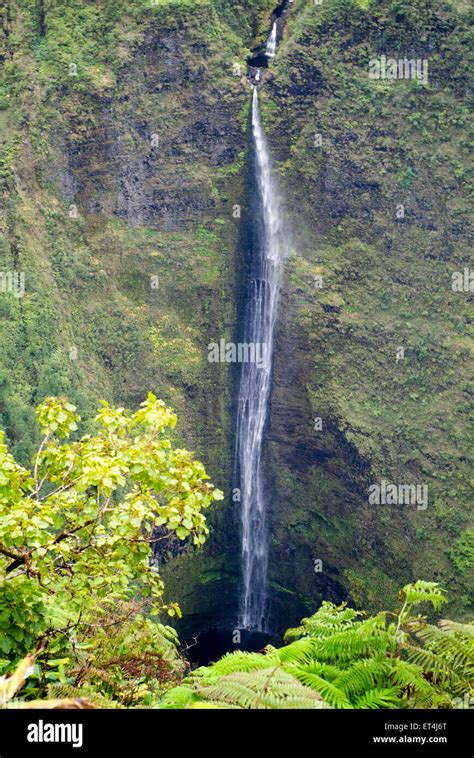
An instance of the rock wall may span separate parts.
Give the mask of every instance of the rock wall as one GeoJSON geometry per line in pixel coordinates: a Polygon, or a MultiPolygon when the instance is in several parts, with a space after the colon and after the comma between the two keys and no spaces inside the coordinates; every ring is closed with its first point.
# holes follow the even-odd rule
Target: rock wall
{"type": "MultiPolygon", "coordinates": [[[[263,117],[286,202],[294,252],[288,262],[275,355],[275,373],[266,454],[272,539],[271,580],[276,625],[285,627],[316,607],[322,597],[380,608],[401,584],[413,578],[436,579],[447,589],[459,614],[468,603],[468,425],[469,292],[452,292],[451,276],[468,264],[466,121],[465,2],[431,4],[425,0],[334,0],[320,4],[295,0],[280,31],[283,36],[261,92],[263,117]],[[429,60],[429,82],[368,80],[369,59],[385,54],[429,60]],[[428,485],[429,507],[369,506],[367,486],[381,480],[428,485]]],[[[209,516],[213,534],[203,552],[163,556],[169,596],[182,602],[186,631],[234,623],[239,579],[238,513],[231,497],[235,375],[228,366],[207,363],[207,344],[240,333],[242,279],[253,202],[249,176],[248,88],[244,62],[267,35],[274,3],[265,1],[93,3],[74,0],[51,2],[41,37],[34,0],[8,3],[1,21],[5,87],[0,103],[2,134],[1,269],[26,272],[25,297],[0,296],[0,421],[18,455],[27,464],[35,446],[33,408],[45,395],[66,393],[75,399],[88,426],[99,397],[136,407],[150,388],[178,412],[178,439],[205,461],[212,481],[229,495],[209,516]]]]}
{"type": "Polygon", "coordinates": [[[464,4],[342,2],[294,4],[266,86],[268,126],[293,229],[295,251],[289,265],[278,344],[268,450],[269,481],[274,482],[271,503],[274,540],[272,570],[280,616],[315,606],[315,598],[350,599],[361,606],[378,608],[406,582],[416,578],[436,579],[446,588],[458,612],[469,602],[468,567],[473,535],[469,528],[469,402],[468,357],[471,353],[469,292],[452,292],[452,274],[469,263],[467,147],[467,62],[462,52],[467,27],[464,4]],[[369,61],[383,56],[427,60],[429,74],[426,86],[414,80],[370,80],[369,61]],[[426,485],[429,505],[369,505],[367,487],[384,479],[388,482],[426,485]]]}

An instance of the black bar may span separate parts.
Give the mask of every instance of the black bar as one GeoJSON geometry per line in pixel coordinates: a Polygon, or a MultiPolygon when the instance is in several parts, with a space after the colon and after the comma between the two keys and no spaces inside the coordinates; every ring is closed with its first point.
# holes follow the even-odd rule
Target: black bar
{"type": "MultiPolygon", "coordinates": [[[[326,710],[322,711],[300,710],[237,711],[215,710],[12,710],[0,710],[0,758],[41,755],[59,756],[76,755],[108,756],[123,755],[139,756],[208,755],[225,755],[237,752],[243,758],[257,754],[264,755],[312,756],[355,755],[453,756],[472,758],[472,710],[326,710]],[[66,743],[29,743],[26,735],[39,736],[30,725],[39,725],[41,720],[44,736],[46,724],[82,725],[82,746],[75,747],[66,743]],[[382,742],[373,738],[392,738],[382,742]]],[[[64,735],[78,740],[78,733],[64,731],[64,735]]]]}

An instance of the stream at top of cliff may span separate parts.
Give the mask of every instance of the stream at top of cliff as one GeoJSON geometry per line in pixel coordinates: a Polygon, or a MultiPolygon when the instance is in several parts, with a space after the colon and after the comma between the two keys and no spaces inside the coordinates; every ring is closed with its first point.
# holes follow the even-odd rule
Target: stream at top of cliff
{"type": "Polygon", "coordinates": [[[283,0],[273,11],[270,18],[271,27],[264,46],[259,46],[253,49],[253,55],[247,60],[249,81],[253,84],[261,82],[261,71],[269,67],[269,61],[275,56],[278,43],[281,37],[284,16],[293,0],[283,0]]]}

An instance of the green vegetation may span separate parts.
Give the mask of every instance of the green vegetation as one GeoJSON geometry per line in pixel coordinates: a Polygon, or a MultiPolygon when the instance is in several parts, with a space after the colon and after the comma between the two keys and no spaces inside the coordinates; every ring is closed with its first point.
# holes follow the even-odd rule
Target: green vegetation
{"type": "MultiPolygon", "coordinates": [[[[350,0],[293,3],[277,55],[271,64],[272,77],[261,91],[267,133],[276,161],[293,237],[276,351],[269,466],[277,503],[273,514],[271,578],[298,595],[300,616],[317,598],[325,599],[329,581],[336,599],[348,593],[357,606],[379,611],[399,587],[420,576],[440,582],[448,591],[449,615],[467,614],[472,601],[472,553],[466,533],[472,526],[470,362],[472,355],[472,298],[451,290],[451,275],[470,263],[472,174],[461,168],[469,164],[468,57],[470,12],[463,1],[451,3],[422,0],[385,0],[369,3],[350,0]],[[424,513],[412,508],[368,507],[367,486],[381,480],[426,483],[430,502],[424,513]],[[382,55],[428,60],[428,86],[421,86],[414,80],[378,81],[369,79],[369,61],[382,55]],[[315,557],[325,560],[321,574],[311,570],[315,557]],[[323,432],[314,431],[314,418],[322,417],[323,432]],[[301,570],[296,573],[287,555],[295,555],[301,570]],[[396,349],[403,345],[406,357],[397,361],[396,349]],[[315,276],[322,276],[322,289],[315,287],[315,276]],[[405,216],[396,218],[402,205],[405,216]]],[[[297,612],[285,593],[279,593],[280,608],[297,612]]]]}
{"type": "MultiPolygon", "coordinates": [[[[465,619],[472,599],[473,554],[470,503],[469,355],[472,348],[472,309],[467,293],[451,291],[451,275],[468,264],[470,249],[468,214],[472,179],[465,164],[470,144],[467,105],[467,0],[322,0],[295,0],[288,12],[283,37],[260,95],[263,121],[280,180],[293,238],[277,333],[274,388],[265,464],[272,490],[270,587],[281,618],[293,624],[325,600],[345,598],[371,613],[394,607],[395,590],[420,576],[446,587],[449,617],[465,619]],[[428,484],[428,509],[368,507],[367,486],[381,479],[428,484]],[[368,60],[383,53],[429,59],[429,82],[368,80],[368,60]],[[405,346],[405,360],[396,362],[397,347],[405,346]],[[322,417],[323,434],[314,429],[314,417],[322,417]],[[323,571],[314,571],[314,559],[322,559],[323,571]],[[322,276],[323,289],[315,289],[315,276],[322,276]]],[[[27,288],[22,299],[0,292],[0,426],[13,457],[27,470],[41,440],[34,408],[48,396],[73,396],[86,434],[96,435],[94,420],[99,399],[136,410],[149,389],[179,414],[180,428],[169,431],[171,444],[199,451],[217,486],[231,492],[233,376],[227,365],[207,364],[207,344],[235,334],[253,198],[248,189],[250,92],[243,74],[251,47],[265,40],[275,0],[205,0],[201,2],[136,0],[45,0],[42,29],[38,0],[7,0],[0,14],[3,41],[0,104],[0,271],[24,270],[27,288]],[[234,205],[241,205],[241,219],[233,217],[234,205]]],[[[162,573],[171,603],[180,600],[187,632],[199,629],[202,619],[233,615],[240,578],[235,504],[230,501],[209,515],[210,538],[201,551],[166,549],[162,573]]],[[[42,612],[34,599],[23,612],[33,625],[42,612]]]]}
{"type": "Polygon", "coordinates": [[[99,680],[104,696],[121,691],[124,703],[134,699],[122,678],[141,667],[153,678],[175,661],[165,656],[164,638],[176,645],[175,633],[150,619],[165,611],[171,616],[180,612],[176,603],[163,603],[163,583],[153,559],[155,546],[164,540],[189,541],[200,548],[209,532],[202,511],[224,495],[208,483],[203,465],[183,449],[173,447],[167,435],[176,423],[176,415],[151,393],[134,414],[103,402],[96,416],[97,433],[65,442],[78,429],[76,408],[65,399],[48,398],[38,408],[37,417],[43,437],[30,472],[16,462],[3,442],[0,446],[0,668],[7,671],[27,653],[35,652],[42,669],[36,671],[35,695],[56,680],[63,683],[99,680]],[[74,677],[64,671],[75,661],[74,677]]]}
{"type": "Polygon", "coordinates": [[[264,653],[232,652],[208,667],[202,667],[192,672],[181,685],[168,691],[160,703],[159,708],[333,708],[455,708],[454,698],[472,694],[474,683],[474,626],[443,620],[437,626],[427,623],[426,618],[413,612],[420,604],[429,603],[438,612],[446,599],[436,583],[419,581],[403,588],[400,594],[401,606],[397,613],[383,612],[371,617],[342,605],[337,607],[326,601],[312,617],[303,620],[301,626],[287,631],[286,640],[295,640],[282,648],[267,647],[264,653]]]}
{"type": "Polygon", "coordinates": [[[47,660],[43,691],[35,680],[35,656],[26,655],[12,675],[0,680],[0,701],[6,707],[13,707],[12,698],[28,679],[23,691],[27,698],[22,707],[99,707],[155,707],[161,709],[368,709],[451,708],[464,707],[474,693],[474,629],[472,625],[443,620],[434,626],[418,611],[418,606],[430,604],[438,613],[446,599],[437,583],[418,581],[403,588],[399,595],[400,606],[395,613],[383,612],[370,617],[343,604],[338,606],[326,601],[315,614],[303,620],[300,627],[288,630],[284,638],[290,643],[278,648],[268,645],[263,653],[233,652],[209,666],[188,671],[188,664],[179,656],[177,637],[172,629],[152,622],[137,612],[137,604],[126,602],[107,612],[108,623],[103,623],[103,611],[100,605],[94,624],[78,623],[72,651],[62,650],[61,660],[47,660]],[[30,702],[41,691],[54,700],[30,702]]]}

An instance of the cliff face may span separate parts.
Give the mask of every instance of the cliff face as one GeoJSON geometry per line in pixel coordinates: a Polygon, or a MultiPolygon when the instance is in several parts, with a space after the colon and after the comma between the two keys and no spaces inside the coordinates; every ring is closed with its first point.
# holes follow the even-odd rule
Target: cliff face
{"type": "MultiPolygon", "coordinates": [[[[0,102],[4,141],[2,146],[1,269],[24,272],[26,288],[22,299],[5,292],[0,299],[3,350],[0,359],[0,420],[18,456],[27,465],[34,450],[34,407],[45,395],[67,393],[77,404],[82,417],[90,421],[101,397],[134,407],[152,390],[178,412],[178,440],[204,460],[214,484],[230,492],[232,376],[228,365],[207,363],[207,344],[221,338],[231,339],[236,329],[239,296],[240,240],[244,238],[250,210],[244,205],[246,163],[248,152],[248,85],[245,79],[245,62],[261,10],[269,16],[271,3],[252,0],[245,2],[128,2],[99,3],[68,0],[47,3],[41,25],[36,1],[8,2],[2,19],[5,94],[0,102]]],[[[171,592],[190,592],[204,614],[206,603],[195,582],[210,582],[211,616],[225,587],[216,581],[215,560],[232,567],[234,586],[238,583],[238,551],[233,517],[229,529],[223,508],[210,515],[218,536],[206,554],[197,557],[185,571],[186,586],[180,580],[180,571],[173,569],[171,592]],[[222,542],[228,533],[232,542],[228,559],[222,542]]]]}
{"type": "Polygon", "coordinates": [[[79,394],[83,410],[89,413],[100,395],[135,405],[150,387],[177,408],[187,443],[225,460],[225,408],[229,397],[227,376],[216,366],[211,374],[206,360],[208,339],[231,331],[234,323],[233,270],[237,230],[231,212],[233,194],[239,191],[241,155],[246,146],[240,111],[247,97],[242,82],[232,74],[232,61],[241,51],[241,43],[211,4],[159,4],[155,9],[146,3],[134,18],[126,15],[127,4],[114,3],[116,13],[82,3],[55,3],[46,15],[46,38],[35,37],[34,2],[10,7],[6,55],[7,93],[3,114],[12,136],[5,148],[3,224],[6,234],[3,265],[7,271],[20,265],[27,278],[24,299],[3,298],[3,307],[12,311],[16,333],[10,334],[11,353],[3,358],[9,400],[6,404],[4,422],[18,446],[22,443],[7,409],[11,402],[34,404],[47,390],[79,394]],[[13,355],[24,357],[20,367],[13,355]]]}
{"type": "Polygon", "coordinates": [[[273,502],[273,578],[309,606],[316,595],[350,596],[357,603],[378,606],[380,599],[414,577],[437,579],[460,608],[467,602],[468,544],[472,555],[472,532],[468,532],[470,490],[469,481],[469,359],[471,355],[469,293],[452,290],[452,275],[469,264],[467,109],[463,102],[467,92],[465,4],[420,2],[294,4],[267,88],[267,122],[294,233],[294,255],[289,264],[276,362],[268,457],[270,479],[275,482],[273,502]],[[419,59],[428,67],[428,82],[368,79],[369,61],[383,57],[419,59]],[[417,484],[426,486],[427,505],[369,505],[367,487],[383,480],[397,484],[417,484]],[[315,571],[314,559],[323,559],[323,572],[315,571]]]}
{"type": "MultiPolygon", "coordinates": [[[[451,274],[468,266],[464,160],[467,147],[466,116],[462,100],[467,85],[463,50],[464,4],[392,1],[373,3],[340,0],[318,6],[308,0],[295,0],[281,29],[283,38],[262,90],[263,116],[285,197],[294,250],[288,264],[275,357],[275,374],[266,457],[272,538],[271,577],[276,613],[284,626],[316,606],[322,596],[378,607],[398,585],[414,577],[440,580],[460,609],[466,605],[468,475],[466,462],[468,380],[467,293],[451,290],[451,274]],[[368,80],[368,60],[383,54],[429,60],[429,82],[368,80]],[[429,507],[369,506],[366,487],[381,480],[428,485],[429,507]]],[[[47,394],[69,394],[89,420],[99,397],[134,406],[151,390],[176,409],[180,440],[204,460],[213,481],[229,493],[227,504],[210,515],[213,534],[203,553],[176,556],[165,567],[170,595],[180,600],[190,628],[234,622],[239,575],[238,515],[231,499],[233,375],[227,366],[207,363],[207,344],[238,333],[243,256],[252,203],[248,180],[248,112],[250,93],[244,74],[250,47],[264,38],[274,3],[263,1],[88,3],[77,0],[49,4],[41,37],[35,1],[8,2],[2,20],[5,78],[0,117],[7,140],[2,144],[1,269],[25,272],[25,296],[1,295],[0,421],[24,463],[33,452],[33,407],[47,394]]]]}

